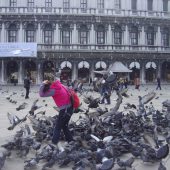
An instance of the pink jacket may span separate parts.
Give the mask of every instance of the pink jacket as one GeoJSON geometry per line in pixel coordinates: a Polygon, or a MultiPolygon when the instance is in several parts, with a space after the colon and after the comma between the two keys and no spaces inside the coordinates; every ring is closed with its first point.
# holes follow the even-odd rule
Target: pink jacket
{"type": "Polygon", "coordinates": [[[60,107],[67,105],[71,104],[70,103],[70,97],[67,91],[63,86],[59,80],[56,80],[56,81],[52,83],[50,88],[55,90],[55,94],[52,96],[57,106],[60,107]]]}

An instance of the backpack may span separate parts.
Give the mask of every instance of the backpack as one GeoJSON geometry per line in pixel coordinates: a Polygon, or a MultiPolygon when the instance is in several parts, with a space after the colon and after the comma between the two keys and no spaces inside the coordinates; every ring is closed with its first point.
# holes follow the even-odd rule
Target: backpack
{"type": "Polygon", "coordinates": [[[74,109],[78,109],[78,108],[80,105],[80,100],[77,94],[73,89],[69,89],[68,92],[69,90],[71,103],[74,109]]]}
{"type": "Polygon", "coordinates": [[[67,91],[70,96],[71,105],[72,105],[74,109],[78,109],[78,108],[80,105],[80,100],[77,94],[73,89],[69,89],[68,87],[63,86],[67,91]]]}

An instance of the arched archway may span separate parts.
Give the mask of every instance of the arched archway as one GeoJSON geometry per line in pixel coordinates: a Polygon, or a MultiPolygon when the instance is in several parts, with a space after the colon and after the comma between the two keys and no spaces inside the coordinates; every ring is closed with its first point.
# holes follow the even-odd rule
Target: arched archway
{"type": "Polygon", "coordinates": [[[11,61],[7,62],[6,72],[7,74],[7,82],[10,83],[17,83],[18,81],[18,63],[15,61],[11,61]]]}
{"type": "Polygon", "coordinates": [[[130,82],[133,83],[135,78],[138,77],[140,77],[140,64],[137,62],[132,62],[129,66],[129,67],[132,71],[130,74],[130,82]]]}
{"type": "Polygon", "coordinates": [[[81,61],[78,65],[78,79],[85,81],[83,82],[88,82],[89,78],[89,70],[90,66],[88,62],[86,61],[81,61]]]}
{"type": "MultiPolygon", "coordinates": [[[[101,71],[106,69],[107,67],[106,63],[103,61],[98,61],[95,65],[95,71],[101,71]]],[[[100,78],[104,76],[101,74],[95,73],[95,77],[100,78]]]]}
{"type": "Polygon", "coordinates": [[[164,61],[166,62],[163,62],[161,70],[162,74],[161,77],[163,81],[165,81],[170,82],[170,62],[168,61],[164,61]]]}
{"type": "Polygon", "coordinates": [[[45,80],[49,80],[53,81],[54,79],[54,63],[51,61],[45,61],[43,64],[43,79],[45,80]]]}
{"type": "Polygon", "coordinates": [[[65,82],[69,82],[67,81],[71,80],[72,76],[72,64],[68,61],[63,61],[60,66],[61,68],[61,72],[60,79],[63,83],[63,80],[65,82]]]}
{"type": "Polygon", "coordinates": [[[146,78],[146,82],[154,82],[156,78],[156,66],[155,62],[148,62],[145,67],[146,68],[145,72],[146,78]]]}
{"type": "Polygon", "coordinates": [[[37,72],[36,67],[36,63],[34,61],[30,60],[29,60],[25,62],[25,67],[24,65],[25,73],[24,74],[30,77],[33,83],[36,83],[37,72]]]}

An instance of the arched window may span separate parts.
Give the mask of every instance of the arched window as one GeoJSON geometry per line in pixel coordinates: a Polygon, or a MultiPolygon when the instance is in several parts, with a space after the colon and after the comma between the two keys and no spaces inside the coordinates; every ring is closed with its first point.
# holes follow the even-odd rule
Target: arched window
{"type": "Polygon", "coordinates": [[[154,45],[154,28],[152,27],[148,27],[147,32],[147,45],[154,45]]]}
{"type": "Polygon", "coordinates": [[[29,24],[26,29],[26,42],[35,42],[35,34],[34,25],[33,24],[29,24]]]}
{"type": "Polygon", "coordinates": [[[132,26],[130,32],[130,37],[131,45],[138,45],[138,28],[134,26],[132,26]]]}
{"type": "Polygon", "coordinates": [[[162,32],[162,44],[164,47],[168,47],[169,45],[169,29],[168,28],[164,28],[162,32]]]}
{"type": "Polygon", "coordinates": [[[44,42],[45,44],[49,44],[50,43],[51,44],[52,43],[52,39],[53,33],[51,24],[46,24],[44,30],[44,42]]]}
{"type": "Polygon", "coordinates": [[[114,44],[117,45],[121,45],[122,43],[122,31],[120,26],[116,26],[114,30],[113,39],[114,44]]]}
{"type": "Polygon", "coordinates": [[[70,44],[70,38],[71,37],[70,33],[71,35],[70,30],[70,26],[68,25],[63,25],[62,32],[62,43],[63,45],[67,45],[70,44]]]}
{"type": "Polygon", "coordinates": [[[84,43],[84,45],[88,44],[88,33],[87,26],[86,25],[82,25],[80,28],[79,33],[79,43],[83,45],[84,43]]]}
{"type": "Polygon", "coordinates": [[[8,32],[8,42],[16,42],[17,40],[17,28],[15,24],[11,24],[9,27],[8,32]]]}
{"type": "Polygon", "coordinates": [[[97,32],[97,44],[105,44],[105,33],[104,26],[100,25],[99,27],[98,25],[97,32]]]}

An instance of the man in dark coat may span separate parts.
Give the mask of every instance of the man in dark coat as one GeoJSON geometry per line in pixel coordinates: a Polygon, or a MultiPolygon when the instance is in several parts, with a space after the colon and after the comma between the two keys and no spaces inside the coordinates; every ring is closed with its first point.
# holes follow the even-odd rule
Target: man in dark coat
{"type": "Polygon", "coordinates": [[[29,97],[29,93],[31,81],[29,77],[27,75],[24,80],[24,87],[26,90],[25,100],[26,99],[30,98],[29,97]]]}
{"type": "Polygon", "coordinates": [[[157,77],[157,86],[156,90],[158,90],[158,87],[161,91],[161,82],[160,77],[157,77]]]}

